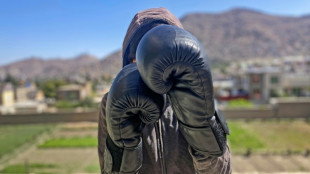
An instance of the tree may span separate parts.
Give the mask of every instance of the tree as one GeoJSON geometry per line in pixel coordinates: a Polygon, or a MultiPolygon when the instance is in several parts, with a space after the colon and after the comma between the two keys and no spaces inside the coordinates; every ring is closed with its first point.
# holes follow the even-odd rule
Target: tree
{"type": "Polygon", "coordinates": [[[50,98],[56,98],[57,94],[57,90],[59,86],[65,85],[67,83],[63,80],[61,79],[57,79],[55,80],[48,80],[44,81],[39,84],[39,87],[43,92],[45,96],[45,97],[50,98]]]}
{"type": "Polygon", "coordinates": [[[15,87],[19,85],[19,83],[18,79],[11,75],[12,74],[7,74],[4,80],[4,82],[6,82],[10,83],[15,87]]]}

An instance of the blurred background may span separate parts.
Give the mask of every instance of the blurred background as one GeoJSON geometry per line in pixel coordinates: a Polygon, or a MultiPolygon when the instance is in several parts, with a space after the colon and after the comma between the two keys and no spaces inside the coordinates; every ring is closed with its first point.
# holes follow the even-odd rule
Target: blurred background
{"type": "Polygon", "coordinates": [[[122,63],[121,48],[124,36],[131,20],[137,12],[154,7],[165,7],[179,18],[185,28],[198,38],[207,51],[211,64],[216,100],[228,122],[231,132],[229,141],[232,153],[233,173],[310,173],[310,7],[310,0],[272,0],[244,0],[216,1],[206,0],[184,1],[167,1],[163,0],[151,1],[134,0],[130,1],[76,0],[29,0],[25,1],[13,0],[0,0],[0,7],[0,173],[100,173],[97,152],[97,121],[100,100],[109,89],[116,74],[120,71],[122,63]]]}

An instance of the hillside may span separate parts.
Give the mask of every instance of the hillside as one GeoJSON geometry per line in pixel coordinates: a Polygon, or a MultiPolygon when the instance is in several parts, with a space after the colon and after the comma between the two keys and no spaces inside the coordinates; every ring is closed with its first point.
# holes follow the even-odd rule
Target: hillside
{"type": "MultiPolygon", "coordinates": [[[[181,18],[184,28],[196,36],[201,41],[207,52],[211,61],[230,61],[240,59],[279,57],[283,56],[306,55],[310,55],[310,15],[305,15],[300,17],[278,16],[266,14],[257,11],[245,9],[234,9],[229,11],[217,14],[201,13],[196,13],[188,14],[181,18]]],[[[117,51],[100,60],[92,55],[83,54],[71,59],[53,59],[45,60],[41,58],[29,58],[24,60],[0,67],[0,77],[4,78],[7,73],[22,78],[48,78],[79,75],[88,75],[93,78],[99,77],[103,75],[115,75],[121,69],[121,52],[117,51]]]]}
{"type": "Polygon", "coordinates": [[[181,20],[185,29],[194,34],[202,43],[206,49],[208,54],[211,59],[220,59],[229,60],[241,58],[248,58],[261,57],[261,58],[297,55],[310,55],[310,17],[308,16],[297,17],[277,16],[270,15],[251,10],[243,9],[234,9],[227,12],[216,14],[195,13],[184,16],[181,20]]]}
{"type": "Polygon", "coordinates": [[[21,61],[16,62],[0,67],[1,78],[5,77],[5,74],[8,73],[14,76],[22,78],[50,78],[69,75],[73,73],[84,73],[87,71],[87,67],[92,64],[95,64],[100,61],[100,60],[90,55],[83,54],[71,59],[59,59],[61,58],[45,60],[41,58],[35,57],[28,58],[21,61]]]}

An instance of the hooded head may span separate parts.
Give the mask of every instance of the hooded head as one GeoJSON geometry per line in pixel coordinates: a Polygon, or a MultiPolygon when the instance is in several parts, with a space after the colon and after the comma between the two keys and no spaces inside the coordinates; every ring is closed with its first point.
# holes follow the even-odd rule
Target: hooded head
{"type": "Polygon", "coordinates": [[[128,28],[123,42],[122,51],[123,63],[123,67],[130,63],[135,62],[136,50],[139,43],[139,42],[146,32],[159,25],[167,24],[168,25],[173,25],[178,27],[183,28],[183,27],[180,21],[170,12],[165,8],[152,8],[137,13],[132,20],[128,28]]]}

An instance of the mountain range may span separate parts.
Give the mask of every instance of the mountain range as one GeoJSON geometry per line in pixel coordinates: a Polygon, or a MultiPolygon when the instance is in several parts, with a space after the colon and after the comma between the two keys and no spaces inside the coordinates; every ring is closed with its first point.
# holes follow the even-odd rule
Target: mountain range
{"type": "MultiPolygon", "coordinates": [[[[185,15],[180,19],[185,29],[197,37],[205,48],[211,61],[215,62],[220,61],[228,62],[243,59],[276,57],[300,55],[310,55],[310,15],[306,15],[299,17],[270,15],[265,13],[253,10],[238,8],[226,12],[214,14],[208,13],[193,13],[185,15]]],[[[103,75],[114,76],[121,68],[121,51],[116,51],[101,59],[88,54],[82,54],[70,59],[50,59],[46,60],[38,57],[32,57],[0,67],[0,78],[4,78],[8,74],[23,78],[51,78],[67,76],[82,75],[87,75],[92,78],[97,78],[103,75]]]]}

